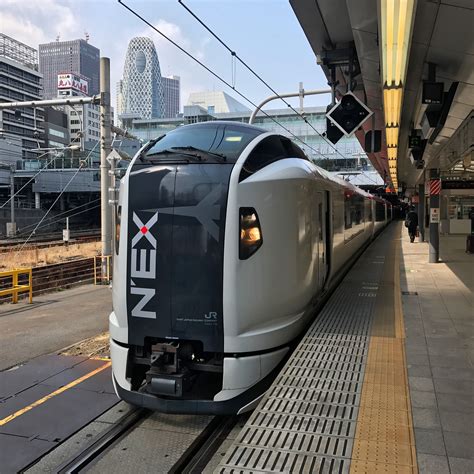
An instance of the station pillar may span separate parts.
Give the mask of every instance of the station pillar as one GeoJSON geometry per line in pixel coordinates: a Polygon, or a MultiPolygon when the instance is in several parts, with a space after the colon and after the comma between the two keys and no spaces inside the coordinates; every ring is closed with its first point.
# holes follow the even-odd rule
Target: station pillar
{"type": "Polygon", "coordinates": [[[430,208],[429,231],[429,263],[437,263],[439,260],[439,232],[440,210],[440,175],[438,169],[430,169],[429,177],[430,179],[429,184],[430,196],[429,200],[430,208]]]}
{"type": "Polygon", "coordinates": [[[41,207],[41,199],[40,192],[36,192],[34,193],[35,199],[35,209],[40,209],[41,207]]]}
{"type": "Polygon", "coordinates": [[[418,185],[418,195],[419,199],[418,206],[418,212],[419,234],[419,242],[425,242],[425,184],[423,183],[418,185]]]}

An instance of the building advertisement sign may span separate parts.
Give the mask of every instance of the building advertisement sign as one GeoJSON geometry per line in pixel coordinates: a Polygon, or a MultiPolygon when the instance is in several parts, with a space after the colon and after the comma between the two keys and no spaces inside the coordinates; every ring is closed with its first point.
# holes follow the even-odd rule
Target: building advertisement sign
{"type": "Polygon", "coordinates": [[[69,89],[80,93],[84,95],[88,95],[88,82],[85,78],[75,74],[71,73],[62,73],[58,74],[57,87],[58,91],[63,91],[69,89]]]}

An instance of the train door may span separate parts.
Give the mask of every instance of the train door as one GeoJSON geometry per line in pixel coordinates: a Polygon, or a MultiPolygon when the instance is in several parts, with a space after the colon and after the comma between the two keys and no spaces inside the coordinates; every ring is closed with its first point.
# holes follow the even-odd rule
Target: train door
{"type": "Polygon", "coordinates": [[[319,288],[323,287],[326,279],[327,273],[326,236],[326,201],[325,196],[321,191],[316,194],[316,200],[318,219],[318,284],[319,288]]]}
{"type": "Polygon", "coordinates": [[[325,240],[324,247],[326,266],[326,273],[325,275],[326,283],[329,278],[331,274],[332,254],[332,247],[333,249],[332,240],[332,219],[331,196],[330,191],[325,191],[325,200],[324,204],[325,212],[325,240]]]}

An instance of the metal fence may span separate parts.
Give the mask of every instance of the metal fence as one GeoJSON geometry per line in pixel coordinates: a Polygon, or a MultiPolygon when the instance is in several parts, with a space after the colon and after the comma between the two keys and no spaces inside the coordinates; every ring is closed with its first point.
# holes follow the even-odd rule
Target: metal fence
{"type": "MultiPolygon", "coordinates": [[[[91,257],[54,264],[36,267],[32,269],[32,292],[33,296],[38,296],[50,292],[70,288],[84,284],[93,284],[96,278],[102,279],[102,273],[101,259],[96,259],[91,257]]],[[[11,277],[0,277],[0,290],[11,287],[11,277]]],[[[18,277],[18,285],[24,285],[28,284],[28,275],[21,273],[18,277]]],[[[0,304],[11,300],[11,296],[0,296],[0,304]]],[[[21,298],[23,295],[17,295],[21,298]]]]}

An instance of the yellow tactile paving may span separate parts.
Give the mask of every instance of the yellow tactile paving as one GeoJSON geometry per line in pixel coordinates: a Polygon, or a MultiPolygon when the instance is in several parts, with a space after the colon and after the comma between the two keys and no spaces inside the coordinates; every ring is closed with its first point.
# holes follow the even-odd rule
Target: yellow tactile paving
{"type": "Polygon", "coordinates": [[[365,418],[369,419],[364,421],[370,424],[376,422],[384,424],[382,425],[393,426],[397,425],[406,426],[410,426],[410,421],[408,415],[408,410],[394,410],[366,407],[365,406],[359,409],[358,420],[359,421],[365,418]]]}
{"type": "Polygon", "coordinates": [[[351,474],[378,474],[382,473],[395,474],[413,474],[413,467],[400,464],[389,464],[379,463],[367,461],[362,461],[354,459],[352,460],[350,470],[351,474]]]}
{"type": "Polygon", "coordinates": [[[352,459],[356,459],[362,461],[366,461],[384,464],[395,464],[411,466],[411,464],[404,464],[411,459],[411,444],[391,443],[390,444],[376,441],[373,442],[362,440],[357,444],[357,450],[354,448],[352,455],[352,459]]]}
{"type": "Polygon", "coordinates": [[[364,403],[364,407],[392,410],[408,410],[408,400],[405,392],[404,387],[395,387],[378,384],[364,383],[363,387],[362,396],[364,403]]]}
{"type": "Polygon", "coordinates": [[[399,271],[398,264],[399,260],[400,244],[398,240],[393,240],[385,258],[382,281],[377,296],[374,319],[371,331],[371,338],[365,371],[350,470],[351,474],[368,473],[417,473],[417,469],[413,430],[404,347],[404,330],[401,300],[399,271]]]}

